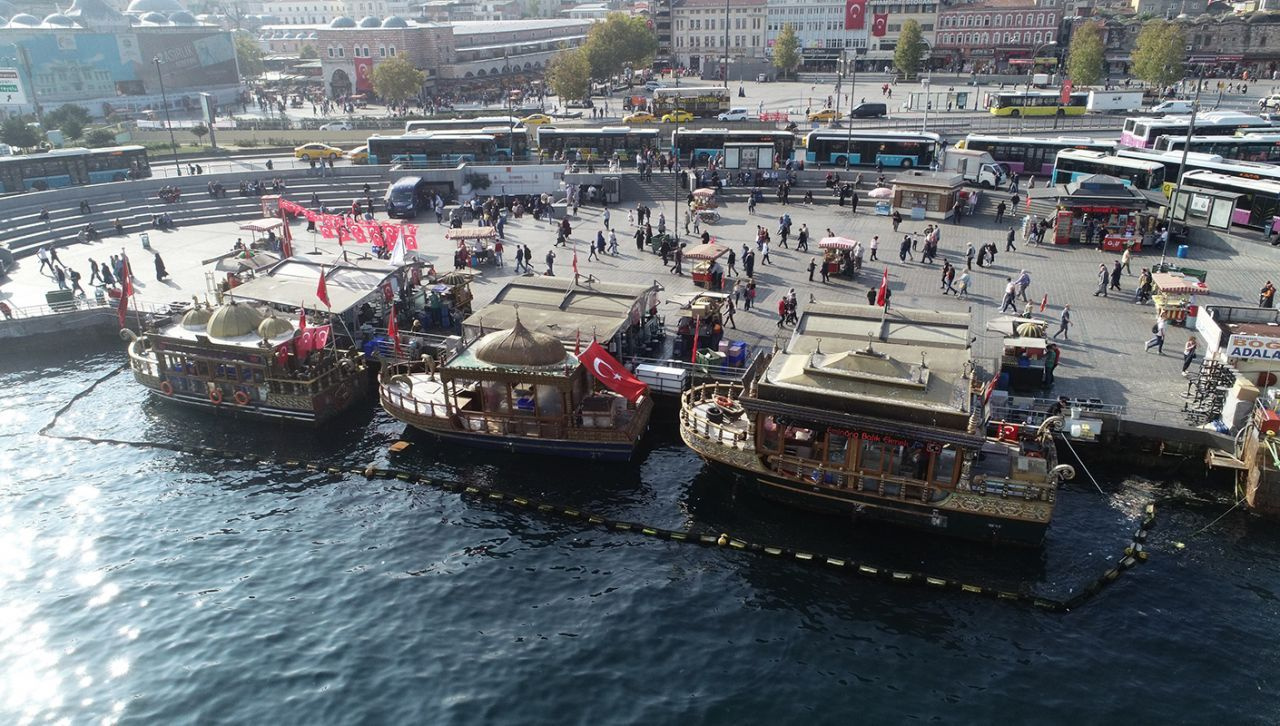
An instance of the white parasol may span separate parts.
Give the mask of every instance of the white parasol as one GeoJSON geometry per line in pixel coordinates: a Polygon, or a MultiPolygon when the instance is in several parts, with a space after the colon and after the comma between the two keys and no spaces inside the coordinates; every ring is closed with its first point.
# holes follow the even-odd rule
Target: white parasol
{"type": "Polygon", "coordinates": [[[693,191],[692,195],[696,197],[710,197],[715,195],[715,190],[708,188],[698,188],[693,191]]]}
{"type": "Polygon", "coordinates": [[[867,196],[871,198],[884,199],[890,198],[894,195],[892,189],[885,187],[876,187],[868,192],[867,196]]]}
{"type": "Polygon", "coordinates": [[[836,236],[837,237],[824,237],[818,243],[818,248],[829,249],[851,250],[858,244],[855,240],[848,238],[836,236]]]}

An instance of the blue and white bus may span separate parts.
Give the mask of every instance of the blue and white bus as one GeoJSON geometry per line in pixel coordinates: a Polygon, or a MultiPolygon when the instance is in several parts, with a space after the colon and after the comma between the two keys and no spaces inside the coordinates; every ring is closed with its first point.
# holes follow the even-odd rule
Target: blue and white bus
{"type": "Polygon", "coordinates": [[[805,158],[807,163],[823,165],[850,166],[874,166],[878,163],[884,167],[895,168],[928,167],[936,158],[941,136],[933,133],[854,131],[836,128],[825,128],[811,131],[805,137],[805,158]]]}
{"type": "Polygon", "coordinates": [[[82,148],[69,148],[12,156],[0,157],[0,186],[5,194],[33,190],[39,191],[56,188],[146,178],[151,175],[146,149],[141,146],[120,146],[90,149],[82,148]]]}
{"type": "Polygon", "coordinates": [[[625,162],[633,159],[645,149],[657,150],[659,139],[659,129],[647,128],[636,128],[627,126],[594,128],[586,127],[557,127],[543,126],[536,131],[539,150],[548,157],[565,159],[571,161],[608,160],[616,153],[619,159],[625,162]]]}
{"type": "Polygon", "coordinates": [[[418,133],[399,136],[373,136],[368,139],[368,152],[369,164],[397,164],[412,168],[453,165],[463,162],[501,162],[510,160],[510,154],[499,149],[497,138],[493,134],[473,133],[418,133]]]}
{"type": "Polygon", "coordinates": [[[760,129],[750,130],[719,128],[705,128],[693,129],[681,127],[672,132],[671,151],[685,162],[697,165],[705,164],[708,160],[723,153],[727,145],[739,144],[772,145],[775,159],[784,163],[793,157],[796,140],[795,134],[788,131],[760,129]]]}
{"type": "Polygon", "coordinates": [[[1071,149],[1066,149],[1059,152],[1056,159],[1052,181],[1056,184],[1066,184],[1091,175],[1100,174],[1111,176],[1122,180],[1126,186],[1147,190],[1161,191],[1165,180],[1165,169],[1163,164],[1153,161],[1117,156],[1098,151],[1071,149]]]}

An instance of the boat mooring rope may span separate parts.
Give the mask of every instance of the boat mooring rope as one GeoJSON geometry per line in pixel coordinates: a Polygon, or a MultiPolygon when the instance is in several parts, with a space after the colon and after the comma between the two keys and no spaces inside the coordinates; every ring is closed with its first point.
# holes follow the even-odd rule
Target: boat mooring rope
{"type": "Polygon", "coordinates": [[[327,466],[299,460],[264,457],[216,448],[54,433],[52,429],[76,402],[91,394],[99,385],[128,369],[127,363],[101,377],[70,398],[37,433],[42,436],[59,440],[168,451],[238,463],[263,465],[301,472],[322,473],[334,476],[358,475],[369,479],[392,479],[435,488],[458,495],[472,503],[507,507],[584,524],[594,529],[653,538],[681,544],[688,544],[794,562],[841,572],[853,577],[987,597],[996,600],[1027,605],[1049,612],[1067,612],[1081,607],[1136,564],[1149,558],[1144,543],[1155,522],[1156,502],[1147,504],[1143,518],[1117,563],[1098,577],[1063,599],[972,584],[956,579],[885,567],[849,558],[756,542],[699,527],[675,530],[606,517],[580,508],[565,506],[490,487],[429,478],[405,470],[367,466],[327,466]]]}

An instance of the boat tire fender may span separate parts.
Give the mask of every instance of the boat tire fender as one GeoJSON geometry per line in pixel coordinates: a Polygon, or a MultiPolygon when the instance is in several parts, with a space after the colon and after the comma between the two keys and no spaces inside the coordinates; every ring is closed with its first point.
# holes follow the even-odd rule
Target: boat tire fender
{"type": "Polygon", "coordinates": [[[162,393],[166,396],[172,396],[174,391],[172,386],[169,381],[166,380],[161,382],[159,388],[162,393]]]}

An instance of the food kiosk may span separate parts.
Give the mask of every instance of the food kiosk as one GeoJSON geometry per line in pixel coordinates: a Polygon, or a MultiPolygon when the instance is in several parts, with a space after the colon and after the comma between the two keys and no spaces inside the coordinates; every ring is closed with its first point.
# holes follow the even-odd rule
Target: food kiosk
{"type": "Polygon", "coordinates": [[[1160,318],[1176,325],[1185,325],[1188,317],[1194,317],[1197,310],[1195,296],[1209,294],[1210,290],[1204,281],[1185,272],[1169,270],[1153,273],[1152,278],[1154,290],[1152,298],[1160,318]]]}
{"type": "Polygon", "coordinates": [[[962,175],[946,172],[938,172],[913,170],[898,175],[893,182],[892,206],[896,210],[910,214],[912,219],[931,219],[944,220],[952,217],[959,198],[959,193],[965,184],[962,175]]]}
{"type": "Polygon", "coordinates": [[[1004,316],[991,320],[987,329],[1004,335],[999,365],[999,389],[1012,392],[1035,391],[1045,386],[1045,364],[1046,352],[1050,343],[1046,338],[1047,321],[1037,318],[1004,316]]]}
{"type": "Polygon", "coordinates": [[[718,259],[730,252],[728,247],[713,242],[693,246],[686,249],[683,254],[684,258],[692,264],[691,272],[693,282],[697,286],[717,291],[723,289],[723,266],[719,264],[718,259]]]}
{"type": "Polygon", "coordinates": [[[445,233],[445,239],[467,247],[471,267],[477,267],[496,264],[496,254],[493,249],[493,244],[497,239],[497,233],[495,228],[491,226],[471,226],[447,229],[445,233]]]}
{"type": "Polygon", "coordinates": [[[844,237],[825,237],[818,242],[818,247],[824,251],[824,258],[822,263],[828,275],[845,275],[849,277],[855,276],[857,272],[851,253],[857,244],[855,240],[844,237]]]}
{"type": "Polygon", "coordinates": [[[1053,243],[1060,246],[1075,243],[1096,245],[1103,251],[1122,253],[1127,249],[1136,252],[1142,251],[1144,239],[1152,237],[1159,221],[1157,210],[1163,206],[1159,192],[1147,192],[1126,186],[1121,180],[1105,175],[1092,175],[1071,183],[1028,190],[1028,199],[1050,201],[1057,209],[1048,215],[1053,221],[1053,243]]]}

